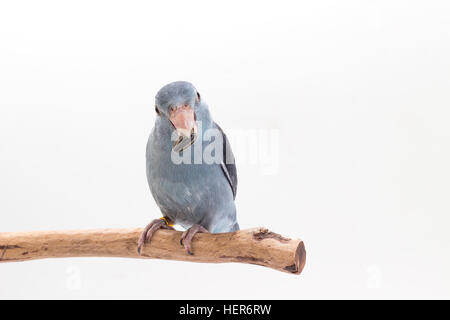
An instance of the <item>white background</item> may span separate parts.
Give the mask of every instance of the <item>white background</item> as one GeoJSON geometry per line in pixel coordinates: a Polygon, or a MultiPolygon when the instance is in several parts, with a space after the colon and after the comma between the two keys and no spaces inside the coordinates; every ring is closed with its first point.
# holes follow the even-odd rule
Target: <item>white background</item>
{"type": "Polygon", "coordinates": [[[0,232],[111,227],[142,227],[160,214],[149,192],[145,175],[145,144],[154,120],[154,94],[169,81],[190,80],[209,104],[212,115],[225,131],[258,129],[278,131],[278,169],[268,175],[258,163],[243,162],[245,150],[236,151],[239,179],[237,205],[241,228],[265,226],[284,235],[305,239],[308,263],[299,277],[252,265],[234,264],[197,264],[171,261],[97,258],[44,260],[0,265],[0,298],[208,298],[291,298],[450,298],[450,240],[449,230],[450,197],[450,5],[448,1],[229,1],[220,3],[209,1],[1,1],[0,12],[0,232]]]}

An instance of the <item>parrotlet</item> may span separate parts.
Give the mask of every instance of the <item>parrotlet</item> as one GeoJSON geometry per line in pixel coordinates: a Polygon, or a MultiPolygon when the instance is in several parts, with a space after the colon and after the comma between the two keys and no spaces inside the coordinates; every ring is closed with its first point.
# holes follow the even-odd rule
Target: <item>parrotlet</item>
{"type": "Polygon", "coordinates": [[[159,90],[155,98],[156,120],[148,140],[146,151],[146,168],[147,178],[151,193],[162,213],[162,217],[151,221],[144,229],[138,241],[138,252],[140,253],[145,242],[150,241],[154,233],[159,229],[172,229],[175,223],[187,229],[181,236],[180,243],[189,254],[193,254],[191,242],[196,233],[203,232],[219,233],[239,230],[236,212],[235,200],[237,189],[237,174],[235,160],[228,138],[223,131],[213,120],[208,106],[196,88],[190,82],[178,81],[166,85],[159,90]]]}

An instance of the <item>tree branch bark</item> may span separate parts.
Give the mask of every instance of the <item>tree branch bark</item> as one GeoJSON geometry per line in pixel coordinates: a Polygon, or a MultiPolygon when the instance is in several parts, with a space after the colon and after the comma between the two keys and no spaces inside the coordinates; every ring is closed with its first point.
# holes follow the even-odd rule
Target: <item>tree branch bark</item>
{"type": "Polygon", "coordinates": [[[306,254],[303,241],[296,239],[289,239],[263,228],[255,228],[228,233],[210,234],[202,233],[196,234],[192,242],[193,255],[187,254],[180,242],[181,231],[157,230],[150,242],[145,244],[141,257],[137,252],[137,242],[142,229],[135,229],[108,229],[86,230],[19,232],[0,233],[0,262],[14,262],[48,258],[81,257],[111,257],[134,258],[149,258],[212,263],[237,262],[255,264],[294,274],[300,274],[305,264],[306,254]]]}

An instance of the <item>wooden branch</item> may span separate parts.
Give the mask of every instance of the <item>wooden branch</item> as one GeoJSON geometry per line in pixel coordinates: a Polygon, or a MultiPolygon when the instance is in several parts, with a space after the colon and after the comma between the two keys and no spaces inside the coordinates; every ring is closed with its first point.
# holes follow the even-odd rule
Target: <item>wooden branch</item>
{"type": "Polygon", "coordinates": [[[137,242],[142,229],[110,229],[59,231],[18,232],[0,233],[0,262],[13,262],[49,258],[80,257],[112,257],[135,258],[150,258],[212,263],[235,262],[255,264],[294,274],[300,274],[305,264],[306,254],[303,241],[296,239],[289,239],[263,228],[248,229],[230,233],[208,234],[197,233],[192,242],[193,255],[189,255],[180,244],[181,231],[163,230],[158,230],[149,243],[145,243],[141,257],[137,252],[137,242]]]}

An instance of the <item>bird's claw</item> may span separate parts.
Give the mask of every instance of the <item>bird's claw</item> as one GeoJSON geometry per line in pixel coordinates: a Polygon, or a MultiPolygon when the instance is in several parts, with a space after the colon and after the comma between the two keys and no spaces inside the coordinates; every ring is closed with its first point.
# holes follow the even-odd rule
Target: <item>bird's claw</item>
{"type": "Polygon", "coordinates": [[[183,245],[186,251],[189,255],[193,255],[193,253],[191,249],[191,243],[193,238],[196,233],[210,233],[207,229],[200,225],[196,224],[195,224],[187,230],[182,233],[180,240],[180,244],[183,245]]]}
{"type": "Polygon", "coordinates": [[[140,256],[145,242],[149,242],[156,231],[160,229],[164,229],[175,230],[174,228],[166,224],[166,221],[161,219],[155,219],[146,226],[142,232],[138,241],[138,244],[137,251],[140,256]]]}

